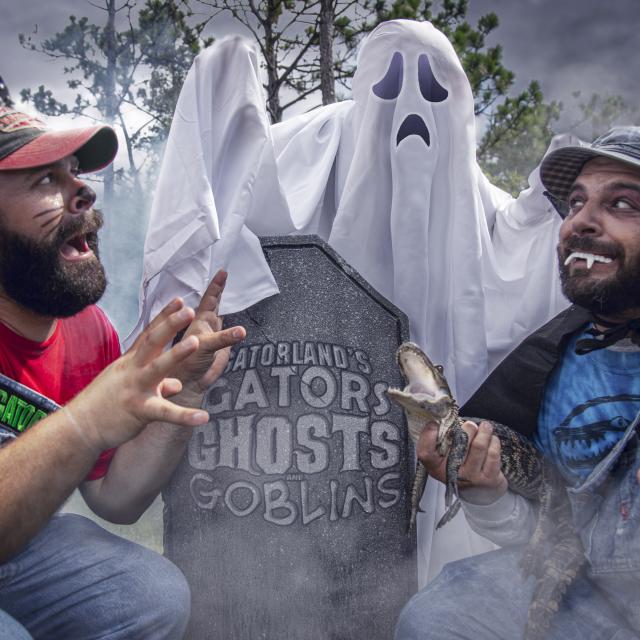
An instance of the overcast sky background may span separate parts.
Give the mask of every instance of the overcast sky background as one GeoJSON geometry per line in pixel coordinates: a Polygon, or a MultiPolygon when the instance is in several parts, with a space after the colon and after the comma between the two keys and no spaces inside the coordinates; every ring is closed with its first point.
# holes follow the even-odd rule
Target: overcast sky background
{"type": "MultiPolygon", "coordinates": [[[[631,104],[640,104],[640,75],[636,58],[639,46],[640,0],[469,0],[469,18],[475,23],[478,17],[490,11],[498,15],[501,24],[490,37],[489,44],[502,44],[505,65],[517,74],[514,90],[521,89],[534,79],[539,81],[547,98],[572,103],[571,93],[579,89],[587,96],[594,92],[603,95],[620,94],[631,104]]],[[[51,88],[63,87],[65,82],[61,63],[52,61],[39,54],[23,50],[17,41],[19,32],[30,33],[37,28],[37,37],[45,37],[63,29],[70,14],[86,15],[102,24],[105,14],[91,6],[87,0],[57,0],[53,2],[38,0],[0,0],[3,9],[0,30],[0,73],[16,98],[23,87],[35,87],[42,83],[51,88]]],[[[221,20],[213,26],[212,35],[222,36],[232,28],[230,20],[221,20]]]]}

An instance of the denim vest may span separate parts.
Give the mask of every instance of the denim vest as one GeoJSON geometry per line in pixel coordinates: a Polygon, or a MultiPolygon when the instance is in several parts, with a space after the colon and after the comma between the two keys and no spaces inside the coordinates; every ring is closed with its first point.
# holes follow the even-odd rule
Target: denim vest
{"type": "Polygon", "coordinates": [[[636,474],[640,466],[640,450],[638,434],[640,419],[639,413],[609,454],[597,465],[582,485],[568,489],[574,525],[582,540],[588,564],[587,573],[593,583],[602,589],[634,629],[640,630],[640,486],[636,474]]]}
{"type": "MultiPolygon", "coordinates": [[[[582,485],[568,489],[574,525],[582,540],[587,560],[587,573],[592,583],[602,590],[632,628],[640,632],[640,485],[635,474],[640,468],[639,413],[610,452],[593,470],[582,485]]],[[[499,365],[461,410],[461,415],[475,415],[507,424],[527,436],[532,435],[537,427],[538,412],[548,378],[556,364],[570,335],[591,320],[588,311],[572,305],[527,338],[499,365]]]]}

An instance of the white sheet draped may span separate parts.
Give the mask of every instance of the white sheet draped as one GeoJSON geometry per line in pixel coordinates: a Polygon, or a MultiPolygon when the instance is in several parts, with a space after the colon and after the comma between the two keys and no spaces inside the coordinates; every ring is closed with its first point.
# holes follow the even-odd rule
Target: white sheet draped
{"type": "MultiPolygon", "coordinates": [[[[450,42],[430,24],[399,20],[382,24],[371,33],[362,46],[353,85],[353,99],[317,109],[269,127],[253,47],[238,37],[218,42],[198,56],[182,90],[166,148],[152,209],[145,250],[140,319],[134,334],[174,295],[183,295],[193,305],[218,267],[230,271],[222,313],[236,312],[278,291],[261,251],[257,235],[316,234],[327,241],[381,293],[409,315],[411,336],[436,362],[442,363],[457,400],[464,402],[502,357],[526,335],[568,304],[559,292],[555,248],[560,218],[543,196],[537,168],[530,176],[530,187],[515,199],[488,183],[475,158],[476,131],[471,88],[450,42]]],[[[470,531],[462,514],[437,533],[433,526],[443,511],[443,487],[431,481],[424,498],[418,524],[420,584],[435,576],[445,562],[490,548],[490,543],[470,531]]],[[[577,140],[558,137],[551,145],[575,144],[577,140]]]]}

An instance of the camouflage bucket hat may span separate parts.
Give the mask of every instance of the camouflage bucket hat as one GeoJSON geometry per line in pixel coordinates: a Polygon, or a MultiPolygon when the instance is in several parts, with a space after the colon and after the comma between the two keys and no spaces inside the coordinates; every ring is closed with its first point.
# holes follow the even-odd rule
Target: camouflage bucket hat
{"type": "Polygon", "coordinates": [[[640,126],[628,126],[614,128],[594,141],[591,145],[583,147],[566,147],[555,150],[543,159],[540,169],[540,175],[542,183],[547,190],[545,194],[553,204],[560,215],[564,218],[568,213],[568,207],[567,200],[572,186],[587,161],[597,157],[606,157],[640,168],[640,126]]]}

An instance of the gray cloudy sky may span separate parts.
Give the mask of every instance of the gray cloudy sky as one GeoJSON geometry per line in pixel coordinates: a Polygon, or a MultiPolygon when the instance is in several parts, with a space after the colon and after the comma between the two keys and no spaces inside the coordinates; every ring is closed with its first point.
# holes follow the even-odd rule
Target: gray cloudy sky
{"type": "Polygon", "coordinates": [[[640,0],[470,0],[470,14],[475,17],[492,10],[499,16],[500,25],[495,32],[495,41],[503,45],[504,63],[516,73],[516,83],[524,85],[533,79],[539,79],[546,97],[561,100],[570,99],[572,92],[579,90],[584,94],[598,93],[602,95],[621,94],[630,105],[640,105],[640,75],[638,71],[638,55],[640,15],[640,0]]]}
{"type": "MultiPolygon", "coordinates": [[[[500,25],[491,37],[490,44],[502,44],[505,64],[516,73],[516,88],[522,88],[532,79],[540,80],[546,97],[571,102],[571,93],[580,89],[586,95],[593,93],[623,95],[629,104],[640,104],[640,75],[636,59],[639,44],[640,0],[469,0],[471,18],[475,19],[490,10],[499,15],[500,25]]],[[[43,82],[49,87],[64,86],[61,64],[46,59],[40,55],[23,50],[18,43],[18,32],[32,32],[37,25],[38,36],[44,37],[64,28],[70,14],[95,17],[101,14],[85,0],[57,0],[53,2],[38,0],[0,0],[0,5],[7,6],[0,23],[0,74],[15,95],[25,86],[34,87],[43,82]]],[[[227,22],[214,29],[214,35],[221,35],[229,28],[227,22]]]]}

